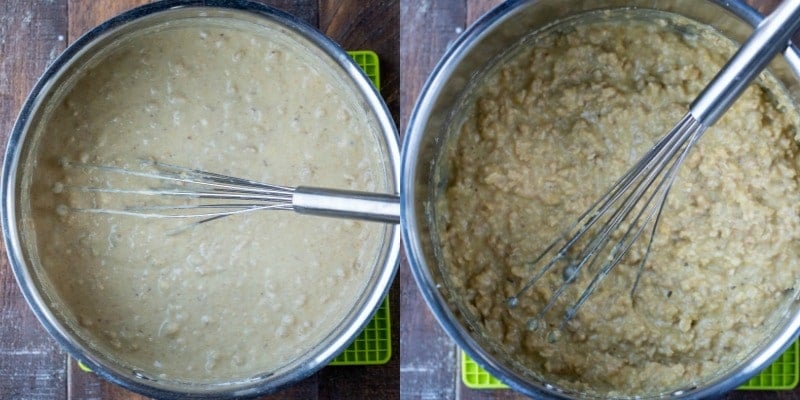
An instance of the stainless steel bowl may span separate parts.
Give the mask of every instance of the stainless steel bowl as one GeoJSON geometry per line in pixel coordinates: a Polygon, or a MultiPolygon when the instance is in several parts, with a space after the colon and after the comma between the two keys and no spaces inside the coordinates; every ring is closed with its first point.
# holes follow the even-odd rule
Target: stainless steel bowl
{"type": "Polygon", "coordinates": [[[274,391],[303,379],[324,366],[349,345],[367,324],[385,296],[397,269],[400,243],[399,225],[387,225],[383,233],[384,241],[374,269],[353,307],[339,325],[310,351],[277,370],[269,371],[238,381],[211,383],[180,382],[153,377],[115,360],[113,356],[98,351],[88,344],[59,314],[53,299],[45,293],[46,277],[34,271],[34,254],[27,250],[20,229],[22,187],[21,178],[23,168],[30,159],[34,142],[43,139],[36,136],[43,119],[76,74],[129,35],[178,21],[213,17],[251,24],[277,26],[304,44],[321,63],[321,68],[327,68],[340,78],[377,127],[387,182],[392,190],[399,191],[399,140],[394,122],[381,97],[360,69],[343,49],[315,29],[287,14],[261,4],[243,0],[174,0],[143,6],[127,12],[102,24],[77,40],[49,67],[37,83],[23,106],[10,137],[3,165],[2,184],[2,224],[6,247],[13,271],[25,298],[44,327],[69,353],[101,376],[124,387],[151,397],[166,398],[183,398],[192,397],[211,398],[253,396],[274,391]]]}
{"type": "MultiPolygon", "coordinates": [[[[436,178],[437,171],[443,168],[440,157],[449,140],[450,126],[458,123],[458,112],[466,95],[465,90],[469,82],[488,68],[493,60],[531,33],[559,19],[590,10],[620,7],[634,7],[675,12],[712,26],[734,40],[742,42],[763,17],[741,1],[637,0],[603,0],[593,1],[571,0],[520,0],[505,3],[492,10],[473,25],[452,45],[435,68],[425,85],[410,118],[402,152],[402,232],[412,271],[425,300],[439,322],[460,347],[480,365],[514,389],[530,396],[553,398],[593,397],[585,393],[571,392],[543,380],[494,349],[493,343],[472,330],[458,304],[457,295],[448,287],[446,274],[443,270],[435,232],[432,199],[440,188],[436,178]]],[[[645,397],[690,398],[717,395],[739,386],[779,356],[795,337],[800,327],[800,304],[796,301],[790,306],[786,315],[773,330],[770,339],[755,349],[739,364],[697,386],[679,387],[662,394],[641,393],[645,397]]],[[[800,52],[797,46],[792,46],[769,67],[783,82],[798,102],[798,79],[800,75],[800,52]]]]}

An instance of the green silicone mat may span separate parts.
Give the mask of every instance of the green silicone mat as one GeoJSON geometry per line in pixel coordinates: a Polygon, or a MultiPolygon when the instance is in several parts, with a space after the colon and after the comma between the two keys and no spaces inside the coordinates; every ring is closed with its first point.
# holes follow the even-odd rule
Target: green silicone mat
{"type": "Polygon", "coordinates": [[[381,306],[373,318],[353,343],[331,362],[329,365],[335,366],[348,365],[377,365],[387,363],[391,357],[392,349],[391,350],[390,319],[388,298],[385,298],[381,306]]]}
{"type": "MultiPolygon", "coordinates": [[[[329,365],[375,365],[387,363],[391,357],[391,330],[388,298],[385,298],[381,306],[363,331],[347,349],[333,360],[329,365]]],[[[362,69],[378,90],[380,90],[380,83],[379,60],[377,54],[371,51],[349,51],[350,55],[362,69]]]]}
{"type": "MultiPolygon", "coordinates": [[[[742,390],[791,390],[797,386],[800,375],[800,369],[798,341],[795,341],[776,361],[737,389],[742,390]]],[[[509,387],[491,375],[465,354],[461,351],[461,377],[465,386],[474,389],[504,389],[509,387]]]]}
{"type": "Polygon", "coordinates": [[[738,388],[741,390],[790,390],[796,387],[800,378],[800,347],[796,340],[775,362],[766,368],[743,385],[738,388]]]}
{"type": "Polygon", "coordinates": [[[461,375],[464,385],[473,389],[505,389],[509,387],[503,383],[481,367],[473,360],[462,351],[461,354],[461,375]]]}
{"type": "Polygon", "coordinates": [[[349,51],[348,53],[353,59],[362,69],[378,90],[382,89],[381,88],[379,58],[375,52],[368,50],[362,50],[358,51],[349,51]]]}

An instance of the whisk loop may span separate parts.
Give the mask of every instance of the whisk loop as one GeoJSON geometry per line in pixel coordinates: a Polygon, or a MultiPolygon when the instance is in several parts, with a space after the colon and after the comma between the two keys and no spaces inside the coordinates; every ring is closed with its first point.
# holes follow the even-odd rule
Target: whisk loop
{"type": "Polygon", "coordinates": [[[688,113],[678,125],[651,148],[646,155],[619,179],[606,194],[597,200],[534,260],[527,264],[534,268],[547,260],[515,295],[507,299],[507,305],[512,308],[517,306],[521,297],[554,268],[561,267],[563,281],[550,296],[546,304],[526,325],[530,331],[544,326],[543,318],[584,269],[598,270],[576,301],[568,307],[560,325],[558,331],[572,318],[614,266],[618,264],[644,232],[649,232],[649,240],[637,272],[636,280],[629,295],[633,296],[651,247],[654,235],[670,189],[676,177],[678,168],[705,128],[688,113]]]}
{"type": "Polygon", "coordinates": [[[557,328],[548,333],[547,340],[552,343],[558,339],[564,327],[577,313],[579,309],[594,292],[599,284],[630,251],[635,242],[645,233],[649,237],[630,292],[632,301],[653,244],[653,240],[670,190],[675,180],[679,167],[703,132],[717,121],[776,54],[785,49],[793,33],[800,28],[800,2],[785,1],[755,29],[753,33],[691,105],[688,113],[603,195],[537,257],[527,265],[535,272],[506,303],[509,308],[518,308],[522,296],[554,268],[562,268],[562,282],[552,293],[543,307],[527,323],[527,328],[533,331],[545,328],[544,316],[585,269],[595,272],[588,284],[573,303],[566,308],[565,314],[557,328]]]}
{"type": "Polygon", "coordinates": [[[152,168],[154,171],[132,170],[113,166],[71,162],[65,162],[66,167],[96,170],[107,173],[144,178],[160,183],[158,187],[147,189],[125,189],[113,187],[68,187],[69,190],[91,193],[104,193],[120,195],[170,197],[193,199],[212,199],[229,201],[210,204],[131,206],[120,209],[98,208],[74,208],[73,211],[95,213],[124,215],[145,218],[202,218],[201,223],[226,216],[266,209],[274,209],[291,210],[293,188],[257,182],[154,161],[143,161],[142,165],[147,168],[152,168]],[[203,210],[218,210],[208,212],[203,210]]]}
{"type": "MultiPolygon", "coordinates": [[[[68,161],[62,162],[65,167],[92,170],[105,174],[134,177],[150,183],[150,188],[126,188],[99,186],[86,186],[64,187],[70,191],[89,193],[103,193],[128,197],[137,201],[143,197],[185,199],[184,204],[177,204],[139,205],[116,208],[97,207],[93,208],[71,208],[72,212],[110,214],[148,218],[163,218],[196,219],[192,226],[229,216],[265,210],[286,210],[307,214],[392,223],[399,223],[399,195],[307,187],[290,187],[259,182],[156,161],[144,160],[140,169],[136,170],[113,166],[68,161]]],[[[118,183],[117,179],[108,182],[118,183]]]]}

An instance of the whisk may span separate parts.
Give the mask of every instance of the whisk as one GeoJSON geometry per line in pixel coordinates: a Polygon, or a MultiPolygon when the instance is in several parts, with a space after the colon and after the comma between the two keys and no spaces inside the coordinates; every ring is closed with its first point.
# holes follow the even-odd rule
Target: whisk
{"type": "Polygon", "coordinates": [[[90,213],[115,214],[147,218],[170,218],[195,219],[192,226],[229,216],[263,210],[290,210],[298,213],[399,224],[400,214],[399,195],[310,187],[290,187],[270,184],[174,165],[153,160],[142,160],[142,169],[136,170],[108,165],[63,161],[65,167],[100,171],[105,173],[142,178],[156,185],[145,189],[128,189],[112,187],[70,187],[69,190],[123,195],[169,197],[202,200],[199,204],[193,203],[143,206],[139,205],[120,209],[102,208],[72,208],[71,211],[90,213]]]}
{"type": "Polygon", "coordinates": [[[706,129],[717,121],[775,55],[786,48],[792,35],[800,28],[800,0],[784,0],[782,4],[756,28],[754,32],[692,104],[687,114],[638,161],[535,259],[526,265],[532,268],[533,276],[523,284],[520,290],[506,300],[507,307],[513,308],[519,306],[520,298],[550,271],[561,272],[563,281],[550,296],[547,302],[527,324],[528,330],[536,330],[543,326],[543,318],[583,270],[597,271],[575,302],[568,306],[557,330],[548,335],[548,340],[553,341],[592,294],[600,283],[623,258],[642,234],[647,241],[630,294],[633,298],[653,243],[653,239],[669,192],[680,166],[693,146],[706,129]]]}

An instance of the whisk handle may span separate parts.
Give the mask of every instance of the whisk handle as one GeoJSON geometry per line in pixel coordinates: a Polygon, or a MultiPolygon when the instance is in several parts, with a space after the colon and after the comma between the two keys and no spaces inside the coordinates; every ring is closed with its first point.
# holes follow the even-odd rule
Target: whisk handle
{"type": "Polygon", "coordinates": [[[398,195],[332,189],[300,186],[295,188],[292,199],[293,210],[299,213],[351,219],[356,219],[397,224],[400,220],[400,200],[398,195]]]}
{"type": "Polygon", "coordinates": [[[786,49],[793,34],[800,29],[800,0],[784,0],[781,5],[759,24],[751,35],[724,67],[691,105],[691,115],[706,127],[713,125],[741,94],[749,84],[769,63],[776,55],[786,49]]]}

